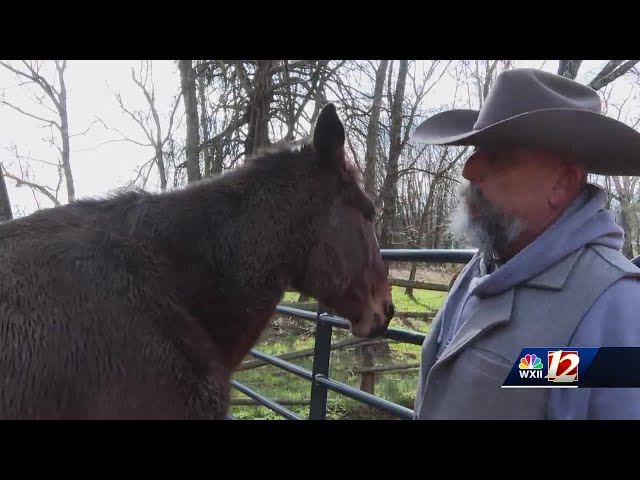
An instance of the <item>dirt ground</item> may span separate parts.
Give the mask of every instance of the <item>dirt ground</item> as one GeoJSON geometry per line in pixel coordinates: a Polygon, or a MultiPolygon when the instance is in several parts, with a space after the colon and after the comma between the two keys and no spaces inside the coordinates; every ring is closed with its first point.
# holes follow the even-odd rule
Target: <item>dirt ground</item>
{"type": "MultiPolygon", "coordinates": [[[[442,266],[418,264],[415,279],[416,281],[448,284],[454,274],[461,270],[464,265],[444,265],[442,266]]],[[[408,262],[395,262],[390,264],[389,273],[390,277],[400,279],[408,280],[412,265],[408,262]]]]}

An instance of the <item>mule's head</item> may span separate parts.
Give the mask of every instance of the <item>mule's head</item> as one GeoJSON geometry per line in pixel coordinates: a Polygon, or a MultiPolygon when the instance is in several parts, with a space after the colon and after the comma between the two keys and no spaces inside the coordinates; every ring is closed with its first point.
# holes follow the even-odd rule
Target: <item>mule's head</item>
{"type": "Polygon", "coordinates": [[[315,210],[310,215],[310,220],[314,227],[314,237],[302,271],[294,283],[294,287],[316,298],[340,316],[350,321],[352,335],[359,337],[370,337],[384,332],[394,314],[394,308],[388,277],[388,270],[382,259],[374,229],[375,206],[360,186],[354,166],[349,163],[345,156],[345,131],[334,106],[330,104],[320,113],[313,136],[313,164],[318,173],[311,184],[309,195],[317,198],[315,210]]]}

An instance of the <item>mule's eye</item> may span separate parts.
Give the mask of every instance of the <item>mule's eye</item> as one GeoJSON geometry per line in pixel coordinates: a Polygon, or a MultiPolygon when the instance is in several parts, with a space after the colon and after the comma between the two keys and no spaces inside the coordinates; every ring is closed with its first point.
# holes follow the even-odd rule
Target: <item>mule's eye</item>
{"type": "Polygon", "coordinates": [[[374,297],[375,297],[375,288],[373,284],[371,287],[371,296],[374,297]]]}

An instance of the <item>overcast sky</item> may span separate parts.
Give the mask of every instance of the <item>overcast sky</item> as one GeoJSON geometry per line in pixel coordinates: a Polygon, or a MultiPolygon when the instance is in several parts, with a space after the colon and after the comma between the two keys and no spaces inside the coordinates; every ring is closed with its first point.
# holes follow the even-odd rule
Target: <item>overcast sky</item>
{"type": "MultiPolygon", "coordinates": [[[[75,136],[71,140],[71,163],[77,198],[100,195],[120,187],[135,177],[136,169],[154,155],[151,147],[143,147],[127,142],[108,143],[95,148],[103,142],[121,137],[114,132],[108,131],[99,123],[92,124],[98,116],[110,127],[116,128],[132,138],[147,143],[142,131],[121,109],[115,97],[115,92],[121,92],[123,103],[132,109],[146,109],[145,100],[141,91],[134,83],[131,77],[131,68],[140,69],[140,61],[123,61],[97,60],[87,61],[73,60],[67,62],[66,80],[69,126],[71,134],[82,133],[90,126],[88,134],[75,136]]],[[[36,159],[56,163],[59,153],[44,140],[51,133],[48,127],[42,128],[43,123],[25,116],[6,106],[0,106],[0,159],[11,172],[19,172],[12,145],[17,145],[19,155],[28,155],[36,159]]],[[[173,61],[154,61],[152,65],[156,96],[160,114],[168,116],[172,102],[179,90],[179,73],[173,61]]],[[[39,112],[46,116],[48,112],[34,105],[25,94],[14,74],[0,67],[0,92],[5,89],[6,98],[31,112],[39,112]]],[[[13,209],[28,213],[37,208],[30,189],[25,187],[16,189],[12,180],[6,180],[13,209]]],[[[57,185],[57,169],[38,161],[29,163],[40,182],[53,186],[57,185]]],[[[183,116],[184,109],[181,101],[175,120],[183,116]]],[[[60,199],[66,202],[66,191],[62,185],[60,199]]],[[[52,205],[48,200],[43,199],[40,206],[47,207],[52,205]]],[[[150,190],[155,190],[154,185],[149,185],[150,190]]],[[[19,62],[11,61],[18,67],[19,62]]]]}
{"type": "MultiPolygon", "coordinates": [[[[120,91],[124,103],[134,109],[146,109],[144,96],[131,79],[131,68],[140,69],[140,61],[94,60],[89,61],[73,60],[68,62],[66,75],[70,132],[76,134],[85,131],[98,117],[111,127],[117,128],[130,137],[145,142],[141,129],[120,109],[114,93],[120,91]]],[[[141,147],[128,142],[108,143],[96,148],[100,143],[120,137],[95,122],[88,134],[71,138],[71,160],[77,198],[101,195],[123,186],[135,176],[136,169],[154,155],[151,147],[141,147]]],[[[13,145],[17,147],[19,154],[36,159],[29,163],[38,182],[53,186],[57,183],[57,170],[45,162],[57,163],[58,152],[44,140],[50,133],[48,127],[42,128],[43,123],[25,116],[6,106],[0,106],[0,161],[13,173],[19,173],[13,145]]],[[[179,74],[175,61],[153,61],[153,77],[158,107],[165,127],[172,103],[179,90],[179,74]]],[[[47,116],[47,111],[34,107],[14,74],[0,67],[0,95],[28,111],[47,116]]],[[[16,188],[14,180],[6,179],[14,216],[30,213],[39,208],[29,187],[16,188]]],[[[451,102],[455,84],[454,79],[444,79],[426,100],[433,105],[451,102]]],[[[584,81],[593,77],[604,61],[584,61],[578,80],[584,81]]],[[[515,66],[530,66],[551,71],[557,70],[557,59],[547,61],[516,61],[515,66]]],[[[613,93],[613,99],[620,103],[629,95],[630,84],[619,80],[613,93]]],[[[176,121],[182,121],[177,134],[184,138],[184,110],[182,100],[176,113],[176,121]]],[[[631,98],[625,105],[625,112],[637,112],[638,98],[631,98]]],[[[66,203],[66,191],[63,183],[59,197],[62,203],[66,203]]],[[[51,207],[51,202],[41,198],[40,207],[51,207]]],[[[155,191],[157,186],[150,182],[147,189],[155,191]]],[[[51,69],[42,75],[52,79],[51,69]]],[[[12,61],[17,67],[21,62],[12,61]]]]}

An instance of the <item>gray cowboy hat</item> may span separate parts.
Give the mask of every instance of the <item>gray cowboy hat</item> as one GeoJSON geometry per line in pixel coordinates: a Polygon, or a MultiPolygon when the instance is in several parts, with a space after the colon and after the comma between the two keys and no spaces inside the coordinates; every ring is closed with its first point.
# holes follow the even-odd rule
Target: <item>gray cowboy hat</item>
{"type": "Polygon", "coordinates": [[[551,149],[576,155],[583,160],[589,172],[604,175],[640,175],[640,133],[629,126],[603,114],[600,98],[597,92],[588,86],[562,76],[536,69],[522,68],[503,71],[496,79],[486,98],[480,111],[474,110],[456,109],[436,114],[419,125],[411,135],[414,140],[423,143],[437,145],[465,145],[520,146],[551,149]]]}

